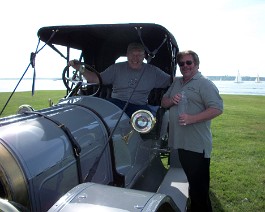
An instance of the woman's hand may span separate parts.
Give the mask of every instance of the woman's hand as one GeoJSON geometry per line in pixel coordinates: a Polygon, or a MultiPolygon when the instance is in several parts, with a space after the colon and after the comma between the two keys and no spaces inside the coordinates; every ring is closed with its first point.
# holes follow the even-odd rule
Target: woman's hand
{"type": "Polygon", "coordinates": [[[191,120],[192,116],[185,113],[180,115],[179,116],[179,125],[180,125],[184,126],[192,123],[192,118],[191,120]]]}
{"type": "Polygon", "coordinates": [[[178,93],[171,98],[173,104],[177,105],[180,101],[181,99],[181,95],[182,94],[178,93]]]}

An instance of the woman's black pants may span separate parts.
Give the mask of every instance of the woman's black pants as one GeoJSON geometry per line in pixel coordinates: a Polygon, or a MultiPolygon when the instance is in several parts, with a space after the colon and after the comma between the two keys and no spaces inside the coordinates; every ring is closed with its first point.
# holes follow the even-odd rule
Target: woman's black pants
{"type": "Polygon", "coordinates": [[[209,196],[210,174],[210,158],[204,158],[204,153],[198,153],[181,149],[178,150],[179,155],[179,159],[183,169],[187,177],[189,184],[189,194],[191,206],[191,211],[206,212],[210,212],[212,211],[211,202],[209,196]]]}

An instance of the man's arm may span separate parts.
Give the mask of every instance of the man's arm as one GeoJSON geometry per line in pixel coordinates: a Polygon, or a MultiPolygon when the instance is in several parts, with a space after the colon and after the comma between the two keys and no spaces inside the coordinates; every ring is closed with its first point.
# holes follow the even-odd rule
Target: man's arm
{"type": "Polygon", "coordinates": [[[99,83],[99,79],[97,75],[95,75],[97,74],[93,72],[88,70],[83,67],[81,68],[83,69],[82,72],[80,72],[85,78],[85,79],[91,83],[99,83]]]}
{"type": "Polygon", "coordinates": [[[85,78],[88,82],[93,83],[99,83],[99,80],[97,74],[93,72],[88,70],[84,67],[79,64],[79,61],[75,60],[70,60],[72,61],[69,61],[68,65],[73,67],[75,70],[80,72],[85,78]]]}

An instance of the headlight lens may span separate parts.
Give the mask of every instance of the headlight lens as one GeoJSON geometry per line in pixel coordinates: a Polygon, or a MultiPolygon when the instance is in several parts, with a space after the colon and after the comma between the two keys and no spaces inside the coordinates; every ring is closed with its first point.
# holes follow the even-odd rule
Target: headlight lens
{"type": "Polygon", "coordinates": [[[151,131],[154,126],[156,122],[155,118],[154,117],[150,111],[144,110],[139,110],[139,111],[134,112],[131,118],[131,122],[134,129],[138,132],[143,133],[147,133],[151,131]]]}

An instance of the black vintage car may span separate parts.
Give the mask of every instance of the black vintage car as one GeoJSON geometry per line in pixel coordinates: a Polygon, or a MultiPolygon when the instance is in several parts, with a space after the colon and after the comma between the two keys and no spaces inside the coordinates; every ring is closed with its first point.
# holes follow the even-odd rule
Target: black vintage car
{"type": "MultiPolygon", "coordinates": [[[[81,75],[67,66],[72,50],[79,54],[79,61],[88,69],[95,72],[100,77],[99,73],[126,56],[126,50],[129,43],[134,42],[141,42],[144,46],[147,53],[146,62],[154,65],[171,75],[172,81],[176,71],[176,55],[178,51],[178,47],[174,37],[165,27],[156,24],[139,23],[135,24],[112,24],[42,27],[38,32],[39,39],[58,53],[58,60],[65,60],[65,66],[62,70],[62,78],[66,88],[66,94],[59,102],[41,110],[35,110],[27,105],[21,107],[18,114],[0,119],[0,206],[1,210],[26,211],[82,211],[86,210],[121,211],[185,211],[188,193],[188,184],[184,173],[178,162],[178,158],[174,150],[169,151],[167,146],[168,130],[168,112],[160,106],[161,98],[167,89],[154,88],[149,95],[148,102],[154,113],[142,110],[136,112],[132,117],[128,117],[122,110],[105,99],[111,96],[112,90],[111,86],[99,84],[92,84],[83,79],[81,75]],[[170,155],[170,166],[168,170],[162,162],[161,158],[170,155]]],[[[34,66],[36,53],[33,53],[31,62],[34,66]]]]}

